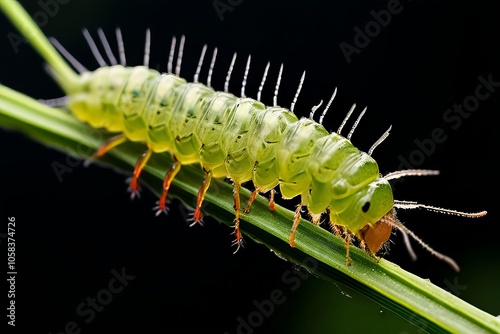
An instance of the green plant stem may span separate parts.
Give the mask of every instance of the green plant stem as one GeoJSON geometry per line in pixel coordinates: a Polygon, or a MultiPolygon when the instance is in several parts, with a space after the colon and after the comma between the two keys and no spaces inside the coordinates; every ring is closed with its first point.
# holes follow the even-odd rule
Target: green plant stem
{"type": "Polygon", "coordinates": [[[22,34],[44,59],[48,62],[54,73],[56,79],[63,87],[66,91],[77,84],[79,82],[77,74],[72,70],[61,56],[50,43],[31,18],[17,1],[13,0],[0,0],[0,7],[5,13],[16,27],[22,34]]]}
{"type": "MultiPolygon", "coordinates": [[[[365,252],[355,247],[350,248],[352,266],[345,266],[345,243],[327,231],[309,222],[302,220],[297,231],[296,240],[296,248],[292,248],[287,244],[294,213],[279,206],[272,213],[268,208],[268,203],[264,198],[258,197],[248,215],[242,214],[241,228],[244,234],[267,246],[282,257],[294,262],[304,265],[315,274],[331,281],[339,281],[349,286],[388,309],[416,324],[426,331],[437,333],[500,333],[500,320],[460,299],[426,280],[420,278],[383,259],[377,262],[365,252]]],[[[83,146],[95,149],[106,139],[89,141],[88,133],[95,130],[80,122],[63,110],[47,107],[22,94],[0,85],[0,126],[14,128],[27,134],[42,143],[75,155],[79,155],[78,148],[83,146]]],[[[219,180],[214,180],[218,190],[215,194],[210,188],[206,196],[207,205],[205,212],[229,226],[233,225],[234,211],[233,206],[232,185],[219,180]]],[[[188,165],[182,169],[172,183],[170,194],[187,203],[191,203],[203,178],[203,174],[198,165],[188,165]]],[[[125,144],[110,151],[104,160],[106,165],[131,171],[143,148],[133,144],[125,144]]],[[[153,156],[141,177],[158,195],[161,191],[162,180],[165,173],[165,166],[172,162],[167,154],[158,154],[153,156]]],[[[242,201],[250,195],[249,190],[241,189],[242,201]]]]}

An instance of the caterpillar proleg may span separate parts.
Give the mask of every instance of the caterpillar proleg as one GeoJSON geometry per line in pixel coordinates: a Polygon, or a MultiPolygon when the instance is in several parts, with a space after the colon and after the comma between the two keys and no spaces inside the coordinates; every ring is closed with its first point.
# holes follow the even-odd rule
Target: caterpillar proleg
{"type": "MultiPolygon", "coordinates": [[[[152,154],[171,154],[176,162],[166,172],[156,214],[166,210],[166,200],[171,182],[184,164],[200,164],[205,172],[205,178],[199,189],[193,224],[202,221],[202,202],[213,178],[230,178],[234,185],[235,227],[235,244],[240,247],[243,239],[239,227],[240,212],[243,208],[239,196],[239,188],[251,180],[255,189],[244,211],[249,213],[252,201],[259,193],[272,192],[278,186],[282,197],[289,199],[300,196],[300,202],[291,225],[289,244],[294,247],[302,207],[305,206],[314,223],[320,224],[322,214],[327,213],[329,223],[334,231],[346,240],[347,252],[352,237],[358,238],[362,246],[375,256],[388,239],[393,228],[411,236],[434,254],[458,269],[453,260],[431,249],[396,219],[395,208],[407,209],[420,208],[469,217],[482,217],[486,212],[468,213],[394,200],[389,181],[398,177],[435,175],[436,171],[420,170],[406,170],[382,176],[371,152],[389,135],[389,129],[366,153],[356,148],[350,140],[366,108],[359,115],[346,137],[341,134],[344,126],[355,110],[354,105],[337,132],[328,132],[321,123],[336,94],[336,90],[322,112],[318,122],[314,121],[314,115],[321,105],[314,106],[310,118],[299,118],[292,112],[304,80],[303,76],[290,108],[279,107],[278,94],[283,71],[282,64],[276,83],[272,107],[260,102],[260,94],[265,84],[269,66],[265,69],[257,99],[246,97],[245,88],[251,62],[248,56],[240,97],[227,92],[236,55],[229,66],[223,93],[211,88],[211,74],[216,65],[217,48],[212,54],[207,84],[200,83],[197,74],[192,83],[180,76],[185,39],[173,39],[167,67],[168,73],[161,73],[148,67],[151,36],[147,31],[143,66],[127,67],[121,31],[117,30],[120,64],[111,51],[103,31],[98,32],[110,64],[100,54],[89,32],[84,31],[84,35],[101,68],[89,72],[53,39],[52,43],[80,73],[79,75],[58,59],[59,55],[48,42],[33,45],[46,59],[56,80],[67,94],[67,107],[82,121],[116,134],[93,155],[96,159],[126,140],[145,143],[146,149],[136,164],[130,184],[131,197],[138,193],[140,175],[152,154]]],[[[9,17],[25,14],[17,4],[6,8],[9,17]]],[[[33,26],[18,28],[27,36],[39,28],[33,26]]],[[[199,63],[201,69],[207,48],[203,48],[199,63]]],[[[346,262],[351,263],[347,253],[346,262]]]]}

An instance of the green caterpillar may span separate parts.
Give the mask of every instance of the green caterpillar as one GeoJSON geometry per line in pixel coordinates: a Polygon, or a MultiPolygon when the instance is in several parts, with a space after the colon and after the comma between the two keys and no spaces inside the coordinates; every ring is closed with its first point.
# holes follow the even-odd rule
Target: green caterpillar
{"type": "MultiPolygon", "coordinates": [[[[173,40],[167,75],[148,68],[150,36],[147,32],[144,66],[126,67],[120,30],[117,34],[120,51],[120,64],[116,61],[101,31],[100,36],[112,65],[108,67],[87,31],[84,34],[101,67],[91,73],[75,60],[53,39],[52,43],[82,74],[76,74],[61,57],[17,1],[0,0],[0,7],[49,64],[51,73],[67,95],[67,106],[79,120],[116,134],[92,156],[96,159],[126,140],[145,143],[147,149],[137,162],[130,184],[132,198],[140,190],[138,181],[142,170],[153,153],[170,153],[175,161],[165,176],[162,195],[159,200],[157,215],[166,209],[166,198],[172,181],[183,164],[200,164],[205,173],[205,178],[198,192],[193,225],[202,220],[201,206],[212,178],[230,178],[234,184],[235,230],[235,244],[239,247],[243,241],[239,226],[241,206],[239,192],[242,184],[251,180],[255,188],[245,210],[249,211],[252,202],[259,193],[271,192],[270,207],[274,205],[274,188],[278,186],[283,197],[289,199],[300,196],[301,203],[297,208],[288,243],[293,247],[302,207],[306,206],[313,223],[319,224],[322,213],[328,213],[330,227],[346,241],[346,263],[350,265],[349,248],[352,237],[356,237],[362,247],[375,256],[389,238],[393,228],[400,230],[407,240],[409,234],[426,249],[458,270],[458,266],[452,259],[431,249],[396,219],[395,208],[409,209],[420,208],[469,217],[483,217],[487,212],[468,213],[428,206],[412,202],[394,200],[389,180],[405,176],[421,176],[438,174],[430,170],[404,170],[381,176],[376,161],[370,156],[374,148],[389,134],[388,130],[366,154],[351,144],[350,138],[363,112],[347,137],[340,135],[344,122],[337,133],[329,133],[321,124],[314,121],[312,116],[319,106],[314,107],[310,118],[298,118],[292,111],[303,81],[303,76],[290,109],[277,106],[276,96],[281,76],[281,69],[276,88],[274,106],[267,106],[260,102],[260,95],[267,73],[266,69],[257,99],[246,98],[244,92],[250,59],[247,64],[241,97],[228,93],[227,88],[234,63],[234,57],[228,72],[224,93],[210,88],[210,79],[215,61],[216,50],[212,59],[207,86],[197,81],[206,50],[205,46],[193,83],[179,77],[184,38],[181,41],[174,74],[173,59],[176,39],[173,40]]],[[[336,93],[323,111],[326,112],[336,93]]]]}

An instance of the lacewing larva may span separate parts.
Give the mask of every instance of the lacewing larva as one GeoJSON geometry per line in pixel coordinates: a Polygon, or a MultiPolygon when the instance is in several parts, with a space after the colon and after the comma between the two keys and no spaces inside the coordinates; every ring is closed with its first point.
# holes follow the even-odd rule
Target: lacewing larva
{"type": "Polygon", "coordinates": [[[7,16],[49,64],[49,71],[66,94],[65,104],[79,120],[115,134],[92,156],[97,159],[116,146],[126,141],[142,142],[147,148],[137,162],[130,183],[131,197],[135,196],[139,190],[139,176],[152,154],[171,154],[174,160],[163,181],[163,192],[158,202],[157,215],[166,210],[166,199],[172,181],[184,164],[200,164],[204,171],[205,178],[199,189],[192,224],[202,221],[202,202],[213,178],[229,178],[234,184],[235,228],[235,245],[239,248],[243,241],[239,226],[242,207],[239,192],[242,184],[251,180],[255,188],[244,211],[248,213],[257,194],[270,192],[270,208],[274,205],[274,190],[278,185],[283,198],[288,199],[300,196],[300,204],[296,209],[289,240],[290,245],[294,248],[296,231],[301,217],[301,208],[305,206],[314,223],[319,225],[322,214],[327,214],[329,223],[336,235],[344,238],[346,245],[346,263],[350,265],[349,248],[352,238],[357,238],[361,247],[375,256],[390,237],[393,227],[401,231],[407,242],[409,235],[435,256],[449,264],[458,271],[458,265],[450,258],[434,250],[396,219],[396,208],[407,209],[423,208],[431,211],[468,217],[483,217],[487,212],[468,213],[405,201],[395,200],[389,181],[400,177],[436,175],[438,171],[410,169],[381,175],[377,164],[370,154],[388,136],[390,128],[366,153],[356,148],[349,140],[366,109],[361,112],[347,136],[341,135],[344,125],[355,109],[354,105],[337,131],[329,133],[321,123],[336,94],[336,90],[323,110],[318,122],[314,121],[314,114],[321,107],[321,103],[313,108],[309,118],[297,118],[293,111],[304,80],[303,75],[290,108],[278,107],[277,98],[283,67],[280,68],[272,106],[267,106],[259,100],[269,69],[269,63],[265,70],[256,99],[245,97],[245,88],[250,65],[250,56],[247,61],[240,97],[227,92],[236,57],[236,53],[230,63],[222,93],[211,88],[211,79],[216,60],[217,48],[213,51],[206,85],[198,80],[207,49],[203,47],[193,83],[180,76],[184,39],[172,39],[167,74],[148,68],[151,34],[147,30],[143,66],[127,66],[123,41],[120,29],[115,30],[120,55],[116,58],[102,30],[98,30],[99,38],[109,60],[108,64],[88,31],[84,29],[84,36],[100,66],[97,70],[89,71],[54,39],[48,40],[20,5],[14,1],[0,0],[0,5],[7,16]],[[64,56],[79,73],[74,72],[60,54],[64,56]]]}

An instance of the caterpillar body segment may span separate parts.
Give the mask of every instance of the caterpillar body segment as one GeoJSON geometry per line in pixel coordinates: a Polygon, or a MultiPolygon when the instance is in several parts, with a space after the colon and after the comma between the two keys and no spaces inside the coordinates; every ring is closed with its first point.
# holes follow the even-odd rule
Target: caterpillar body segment
{"type": "MultiPolygon", "coordinates": [[[[339,134],[327,132],[323,126],[308,118],[299,119],[288,109],[276,106],[268,107],[254,99],[237,97],[229,93],[218,92],[200,83],[190,83],[173,74],[163,74],[142,66],[130,67],[116,65],[102,68],[82,76],[81,92],[70,95],[69,107],[79,119],[97,127],[103,127],[112,132],[124,132],[117,139],[121,144],[124,135],[128,140],[146,143],[148,150],[137,163],[131,183],[132,195],[138,191],[137,180],[143,167],[152,153],[170,152],[177,160],[176,171],[184,164],[200,163],[208,176],[198,195],[198,202],[194,217],[196,222],[202,219],[200,208],[211,178],[229,177],[235,184],[235,189],[249,180],[262,192],[266,192],[279,185],[283,198],[293,198],[300,195],[302,203],[313,214],[319,215],[329,207],[332,223],[347,227],[355,234],[368,224],[374,224],[392,208],[392,193],[388,182],[379,176],[378,166],[372,157],[354,147],[351,142],[339,134]],[[365,204],[375,197],[383,199],[370,210],[365,204]]],[[[160,210],[164,210],[164,194],[158,205],[160,210]]],[[[172,173],[166,178],[165,185],[169,185],[172,178],[172,173]]],[[[235,190],[235,204],[239,202],[239,196],[235,190]]],[[[237,227],[236,236],[240,235],[237,227]]]]}
{"type": "MultiPolygon", "coordinates": [[[[259,101],[269,67],[268,63],[256,99],[245,97],[245,87],[251,61],[248,57],[240,98],[228,92],[228,84],[236,58],[235,54],[230,65],[223,92],[215,91],[210,84],[217,51],[213,53],[207,85],[197,82],[206,47],[203,51],[193,83],[180,77],[184,38],[180,39],[175,71],[173,62],[176,40],[172,42],[166,74],[148,68],[151,37],[147,30],[143,66],[126,67],[124,47],[120,30],[116,31],[118,41],[120,65],[112,54],[104,34],[99,30],[99,36],[112,65],[107,65],[88,32],[84,30],[84,35],[101,67],[94,71],[89,72],[54,40],[53,44],[80,73],[76,74],[49,42],[29,16],[15,0],[0,0],[0,7],[49,64],[50,72],[67,95],[67,106],[79,120],[115,134],[92,157],[97,158],[126,140],[145,143],[146,149],[137,162],[130,183],[131,197],[138,195],[140,175],[152,154],[171,154],[175,161],[166,172],[156,214],[167,211],[166,200],[171,183],[184,164],[200,164],[206,175],[199,189],[193,219],[193,225],[202,221],[201,207],[212,178],[228,177],[234,184],[235,227],[234,232],[238,248],[243,244],[239,226],[241,204],[239,193],[242,184],[251,180],[255,188],[243,212],[248,213],[252,202],[259,193],[271,192],[270,209],[274,207],[274,187],[279,186],[282,196],[288,199],[300,196],[300,204],[297,208],[291,230],[289,244],[295,246],[302,206],[306,206],[313,223],[320,224],[322,214],[327,213],[329,223],[335,234],[344,238],[346,246],[346,263],[350,265],[349,248],[353,236],[359,239],[361,247],[366,249],[374,256],[387,241],[393,228],[399,229],[407,240],[409,235],[431,253],[458,270],[458,265],[450,258],[433,250],[396,219],[395,208],[408,209],[423,208],[428,210],[468,217],[483,217],[487,212],[467,213],[394,199],[389,181],[400,177],[436,175],[437,171],[421,170],[399,171],[382,176],[371,153],[389,134],[390,127],[366,154],[352,144],[350,139],[366,108],[360,114],[346,137],[339,134],[356,106],[354,104],[336,133],[329,133],[321,124],[324,116],[336,94],[335,90],[320,118],[320,124],[312,119],[321,103],[314,107],[309,118],[298,118],[291,110],[277,105],[277,96],[283,69],[281,64],[273,99],[273,106],[267,106],[259,101]]],[[[293,109],[304,80],[303,74],[290,109],[293,109]]]]}

